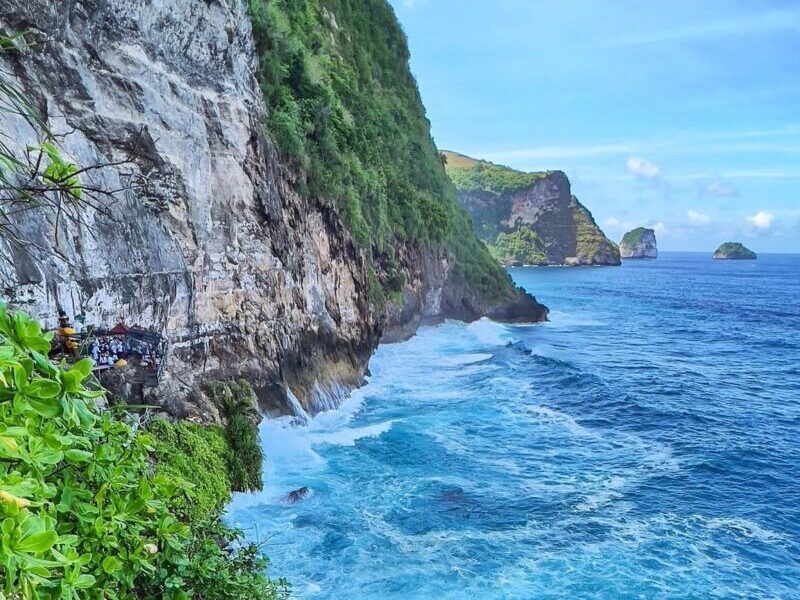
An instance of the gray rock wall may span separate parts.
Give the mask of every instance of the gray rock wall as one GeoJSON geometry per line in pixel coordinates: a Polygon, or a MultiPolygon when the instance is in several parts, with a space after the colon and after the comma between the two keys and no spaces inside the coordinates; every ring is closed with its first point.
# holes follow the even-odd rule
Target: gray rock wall
{"type": "MultiPolygon", "coordinates": [[[[0,246],[0,288],[3,298],[54,327],[58,308],[72,316],[84,312],[88,323],[111,326],[119,320],[161,332],[169,339],[166,375],[152,397],[180,416],[216,418],[216,410],[199,392],[203,379],[242,376],[253,382],[265,406],[281,411],[287,384],[309,411],[333,404],[338,396],[361,382],[368,358],[378,340],[378,325],[367,304],[364,262],[333,210],[294,195],[270,143],[262,137],[259,122],[265,111],[256,79],[253,46],[245,0],[73,0],[57,3],[46,0],[0,0],[3,32],[29,30],[34,48],[2,65],[34,101],[77,165],[122,160],[138,141],[134,162],[94,174],[92,183],[109,190],[136,184],[101,210],[82,209],[84,224],[68,223],[56,234],[53,215],[35,209],[13,217],[22,231],[42,249],[0,246]]],[[[38,140],[22,119],[6,116],[3,128],[18,149],[38,140]]]]}

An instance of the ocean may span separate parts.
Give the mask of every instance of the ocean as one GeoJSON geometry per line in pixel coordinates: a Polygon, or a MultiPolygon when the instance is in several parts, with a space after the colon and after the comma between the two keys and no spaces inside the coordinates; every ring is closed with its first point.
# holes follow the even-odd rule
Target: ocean
{"type": "Polygon", "coordinates": [[[702,254],[664,253],[655,261],[629,261],[619,268],[511,268],[513,278],[551,308],[550,323],[530,326],[450,322],[424,328],[408,342],[380,347],[371,361],[369,382],[336,411],[321,414],[302,427],[285,418],[263,422],[260,433],[266,453],[264,492],[236,496],[226,517],[264,545],[272,575],[289,578],[296,598],[320,600],[671,598],[800,599],[800,255],[761,255],[757,261],[714,261],[702,254]],[[312,490],[305,500],[291,505],[284,495],[304,485],[312,490]]]}

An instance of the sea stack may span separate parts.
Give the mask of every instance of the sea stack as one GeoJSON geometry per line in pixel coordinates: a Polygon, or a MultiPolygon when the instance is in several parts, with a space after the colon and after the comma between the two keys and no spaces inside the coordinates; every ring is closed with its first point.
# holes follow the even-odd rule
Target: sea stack
{"type": "Polygon", "coordinates": [[[654,229],[639,227],[624,235],[619,247],[621,258],[626,259],[655,259],[658,255],[656,238],[654,229]]]}
{"type": "Polygon", "coordinates": [[[739,242],[725,242],[717,249],[713,255],[713,258],[719,260],[753,260],[757,259],[756,253],[749,249],[739,242]]]}

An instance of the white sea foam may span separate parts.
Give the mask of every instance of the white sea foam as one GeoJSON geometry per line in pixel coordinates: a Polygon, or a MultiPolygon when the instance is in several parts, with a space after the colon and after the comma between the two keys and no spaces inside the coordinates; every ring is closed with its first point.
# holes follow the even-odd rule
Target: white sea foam
{"type": "Polygon", "coordinates": [[[576,510],[582,512],[595,510],[603,506],[608,504],[621,496],[620,490],[625,486],[626,482],[625,478],[621,476],[615,475],[603,481],[598,489],[594,492],[587,495],[584,501],[575,506],[576,510]]]}
{"type": "Polygon", "coordinates": [[[786,537],[782,534],[764,527],[753,521],[742,518],[720,517],[718,518],[712,518],[707,521],[707,526],[712,529],[723,530],[730,532],[739,537],[755,540],[766,543],[774,543],[783,541],[786,537]]]}
{"type": "Polygon", "coordinates": [[[444,367],[449,367],[460,366],[483,362],[492,358],[494,356],[490,353],[471,353],[455,356],[442,358],[439,363],[444,367]]]}
{"type": "Polygon", "coordinates": [[[317,444],[323,443],[341,446],[354,446],[357,441],[361,439],[379,437],[390,430],[395,421],[391,420],[370,425],[354,428],[347,428],[325,432],[315,432],[310,437],[312,443],[317,444]]]}
{"type": "Polygon", "coordinates": [[[545,406],[537,405],[524,407],[525,412],[536,417],[542,422],[547,423],[554,423],[562,426],[571,432],[577,435],[596,437],[597,433],[581,425],[571,416],[545,406]]]}
{"type": "Polygon", "coordinates": [[[484,344],[496,346],[503,346],[514,341],[513,337],[507,327],[498,323],[492,321],[485,317],[466,326],[466,330],[484,344]]]}

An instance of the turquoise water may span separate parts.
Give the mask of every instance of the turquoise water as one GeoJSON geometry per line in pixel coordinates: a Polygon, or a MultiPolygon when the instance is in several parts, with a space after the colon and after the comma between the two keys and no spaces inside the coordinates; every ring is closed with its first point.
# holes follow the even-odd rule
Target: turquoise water
{"type": "Polygon", "coordinates": [[[283,419],[263,423],[262,438],[267,454],[265,492],[234,499],[229,518],[263,541],[273,564],[270,572],[290,578],[298,598],[313,599],[753,598],[800,598],[800,256],[763,256],[757,262],[716,262],[701,254],[665,254],[656,261],[628,262],[621,268],[514,269],[511,276],[552,308],[551,323],[538,326],[503,326],[484,320],[473,324],[449,323],[424,329],[409,342],[381,347],[372,361],[370,382],[338,411],[318,416],[305,428],[283,419]],[[309,499],[288,505],[281,497],[299,486],[311,487],[309,499]]]}

